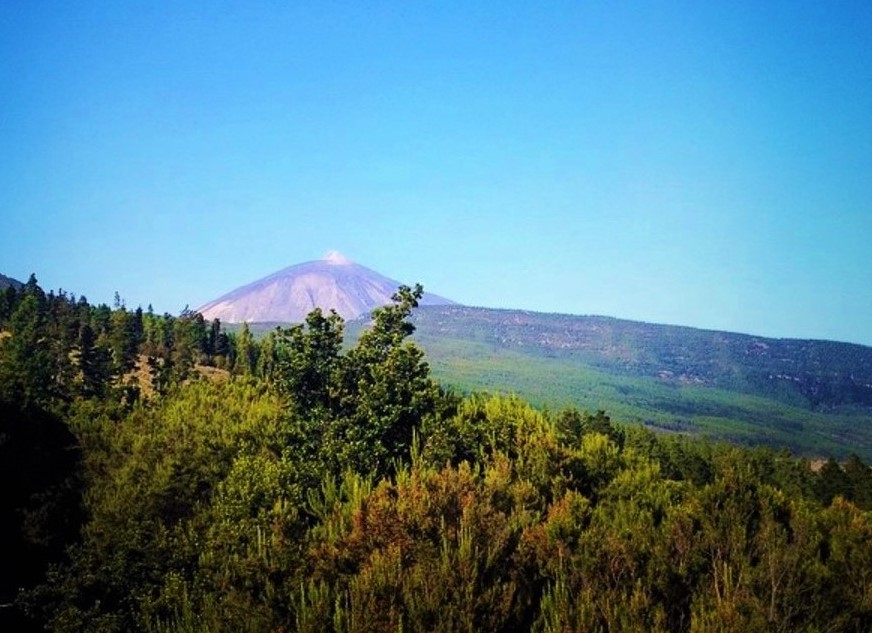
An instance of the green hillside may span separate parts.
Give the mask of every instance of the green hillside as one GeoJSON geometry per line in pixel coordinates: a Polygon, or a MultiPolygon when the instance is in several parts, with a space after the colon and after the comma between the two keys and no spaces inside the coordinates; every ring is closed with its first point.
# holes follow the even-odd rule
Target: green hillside
{"type": "Polygon", "coordinates": [[[784,446],[809,455],[872,454],[872,348],[836,342],[766,338],[672,326],[647,324],[602,317],[573,316],[453,306],[420,308],[415,312],[416,339],[425,350],[435,376],[443,383],[464,391],[513,392],[538,405],[553,408],[576,406],[591,411],[603,409],[621,421],[638,422],[663,431],[704,434],[742,444],[784,446]]]}
{"type": "MultiPolygon", "coordinates": [[[[616,420],[641,424],[662,432],[703,435],[741,445],[783,447],[811,457],[860,455],[872,460],[872,347],[821,340],[776,339],[733,333],[630,321],[607,317],[567,315],[456,306],[421,306],[414,311],[415,339],[426,352],[435,379],[461,392],[513,393],[540,407],[556,410],[570,406],[590,411],[604,410],[616,420]]],[[[363,318],[345,323],[349,341],[355,341],[368,322],[363,318]]],[[[252,324],[251,331],[259,337],[274,329],[277,324],[252,324]]]]}

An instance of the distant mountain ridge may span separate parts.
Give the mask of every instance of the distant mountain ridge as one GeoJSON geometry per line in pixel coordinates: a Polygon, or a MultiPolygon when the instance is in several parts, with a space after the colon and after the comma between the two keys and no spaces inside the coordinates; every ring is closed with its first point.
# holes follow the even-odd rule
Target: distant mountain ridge
{"type": "Polygon", "coordinates": [[[24,283],[21,282],[13,278],[0,274],[0,290],[5,290],[6,288],[11,286],[19,290],[24,287],[24,283]]]}
{"type": "MultiPolygon", "coordinates": [[[[226,323],[301,322],[316,306],[325,311],[332,309],[348,321],[369,313],[374,308],[388,304],[401,283],[354,262],[335,251],[331,251],[322,259],[291,266],[236,289],[202,306],[197,310],[207,319],[218,319],[226,323]]],[[[426,292],[420,305],[446,305],[455,304],[451,300],[426,292]]]]}
{"type": "MultiPolygon", "coordinates": [[[[516,394],[533,403],[550,408],[573,406],[590,411],[604,410],[617,421],[638,423],[670,433],[703,434],[741,444],[787,447],[809,456],[858,454],[872,460],[872,347],[830,341],[768,338],[751,335],[621,320],[612,317],[567,315],[461,306],[425,306],[413,312],[414,337],[424,350],[435,376],[442,384],[465,391],[485,391],[516,394]]],[[[351,337],[367,324],[358,321],[347,324],[351,337]]]]}
{"type": "Polygon", "coordinates": [[[554,358],[573,358],[595,367],[629,375],[655,378],[664,383],[707,386],[755,393],[762,390],[801,397],[810,408],[858,405],[872,408],[872,347],[824,340],[776,339],[744,334],[624,320],[610,317],[549,314],[526,311],[449,306],[416,311],[414,318],[420,336],[428,339],[449,338],[473,340],[533,355],[554,358]]]}

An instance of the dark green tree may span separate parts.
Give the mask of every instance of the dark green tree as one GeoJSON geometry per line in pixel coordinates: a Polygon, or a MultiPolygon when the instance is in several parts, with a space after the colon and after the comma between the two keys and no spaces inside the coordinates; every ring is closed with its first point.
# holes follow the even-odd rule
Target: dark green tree
{"type": "Polygon", "coordinates": [[[268,333],[263,338],[258,346],[257,357],[256,376],[269,380],[274,376],[277,368],[278,358],[276,339],[276,333],[273,331],[268,333]]]}
{"type": "Polygon", "coordinates": [[[19,402],[25,406],[35,405],[48,407],[57,393],[56,377],[57,369],[50,341],[47,335],[45,304],[40,298],[40,294],[28,289],[9,321],[7,336],[0,340],[0,398],[13,402],[19,402]]]}
{"type": "Polygon", "coordinates": [[[276,332],[277,356],[276,377],[278,387],[288,399],[292,414],[298,418],[335,418],[338,412],[338,384],[344,326],[342,318],[334,311],[325,317],[320,308],[316,308],[306,316],[305,323],[286,329],[278,328],[276,332]]]}
{"type": "Polygon", "coordinates": [[[86,397],[103,397],[111,384],[112,374],[112,365],[109,350],[96,344],[96,337],[90,325],[87,322],[81,325],[78,342],[78,365],[81,373],[82,395],[86,397]]]}
{"type": "Polygon", "coordinates": [[[0,291],[0,328],[3,328],[17,306],[19,293],[14,286],[10,285],[0,291]]]}
{"type": "Polygon", "coordinates": [[[841,496],[846,499],[852,498],[851,482],[849,478],[838,462],[834,458],[830,458],[821,468],[817,475],[816,490],[819,501],[825,505],[830,504],[834,498],[841,496]]]}
{"type": "Polygon", "coordinates": [[[307,455],[324,470],[337,474],[348,468],[358,472],[385,474],[392,471],[396,462],[408,457],[414,430],[436,415],[440,396],[438,386],[431,380],[422,350],[406,339],[415,329],[408,319],[423,293],[419,284],[413,289],[402,285],[393,298],[394,304],[373,310],[371,326],[362,333],[356,346],[342,354],[344,321],[334,312],[326,316],[318,308],[309,314],[304,324],[277,332],[277,367],[275,382],[286,399],[290,419],[297,438],[299,453],[307,455]]]}
{"type": "Polygon", "coordinates": [[[133,315],[127,312],[123,307],[119,307],[112,314],[110,318],[110,329],[109,340],[111,348],[115,375],[119,380],[134,368],[139,345],[133,315]]]}
{"type": "Polygon", "coordinates": [[[247,322],[243,325],[236,339],[236,351],[235,360],[233,366],[233,373],[237,375],[253,375],[256,361],[256,345],[247,322]]]}
{"type": "Polygon", "coordinates": [[[393,304],[375,309],[372,314],[372,325],[361,334],[357,345],[348,352],[341,367],[340,396],[338,402],[339,415],[335,429],[335,442],[332,449],[342,462],[361,472],[390,473],[396,460],[407,458],[414,431],[434,415],[438,407],[439,389],[432,379],[422,349],[406,339],[414,332],[414,326],[408,319],[424,292],[419,283],[413,289],[402,285],[393,297],[393,304]]]}
{"type": "Polygon", "coordinates": [[[100,304],[100,305],[92,309],[91,323],[94,330],[98,337],[105,338],[109,338],[111,331],[111,320],[112,312],[108,305],[104,304],[100,304]]]}
{"type": "Polygon", "coordinates": [[[210,323],[207,338],[206,352],[209,356],[213,356],[217,354],[218,344],[219,337],[221,333],[221,324],[219,319],[215,318],[210,323]]]}
{"type": "Polygon", "coordinates": [[[872,510],[872,469],[861,460],[856,454],[852,454],[848,459],[844,466],[844,472],[848,482],[849,500],[863,510],[872,510]]]}
{"type": "Polygon", "coordinates": [[[144,315],[141,307],[138,307],[132,314],[132,337],[136,344],[137,350],[138,353],[138,348],[144,340],[144,325],[143,321],[144,315]]]}

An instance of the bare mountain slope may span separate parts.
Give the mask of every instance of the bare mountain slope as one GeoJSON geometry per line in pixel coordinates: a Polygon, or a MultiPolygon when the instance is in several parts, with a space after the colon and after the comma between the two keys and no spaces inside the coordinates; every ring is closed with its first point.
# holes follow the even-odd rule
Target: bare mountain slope
{"type": "Polygon", "coordinates": [[[0,290],[4,290],[8,287],[13,286],[17,291],[24,287],[23,283],[17,280],[7,276],[0,274],[0,290]]]}
{"type": "MultiPolygon", "coordinates": [[[[370,312],[373,308],[388,304],[401,283],[347,259],[335,251],[327,254],[324,259],[291,266],[232,291],[202,306],[198,311],[208,320],[217,318],[226,323],[257,322],[302,322],[310,311],[316,307],[326,311],[334,308],[345,320],[356,318],[370,312]]],[[[426,292],[421,305],[446,305],[455,302],[426,292]]]]}

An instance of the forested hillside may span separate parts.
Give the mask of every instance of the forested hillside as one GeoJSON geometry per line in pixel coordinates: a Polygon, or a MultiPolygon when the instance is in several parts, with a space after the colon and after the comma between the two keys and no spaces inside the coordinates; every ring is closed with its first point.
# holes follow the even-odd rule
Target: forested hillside
{"type": "Polygon", "coordinates": [[[551,358],[577,358],[596,368],[628,375],[657,378],[667,384],[694,384],[760,395],[767,395],[812,409],[833,410],[842,407],[864,407],[872,410],[872,347],[831,341],[768,338],[759,336],[622,320],[608,317],[549,314],[512,310],[498,310],[460,306],[427,306],[418,311],[414,320],[419,330],[429,338],[468,339],[551,358]]]}
{"type": "Polygon", "coordinates": [[[234,334],[190,311],[176,316],[90,304],[83,298],[43,292],[33,277],[21,290],[6,291],[0,309],[0,467],[2,471],[0,621],[1,630],[101,631],[355,631],[869,631],[872,624],[872,470],[857,456],[816,469],[785,451],[742,448],[621,424],[602,411],[540,411],[517,397],[454,394],[435,383],[423,351],[409,339],[421,288],[399,288],[393,305],[375,311],[369,327],[349,345],[341,318],[314,310],[303,323],[255,340],[246,326],[234,334]]]}

